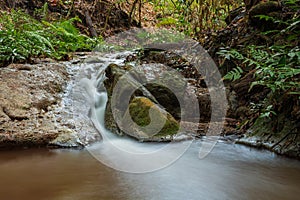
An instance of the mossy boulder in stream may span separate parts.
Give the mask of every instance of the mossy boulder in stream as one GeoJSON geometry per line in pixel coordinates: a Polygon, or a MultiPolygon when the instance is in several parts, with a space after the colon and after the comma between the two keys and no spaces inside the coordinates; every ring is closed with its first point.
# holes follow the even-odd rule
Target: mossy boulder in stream
{"type": "Polygon", "coordinates": [[[156,102],[155,98],[151,94],[150,92],[131,76],[126,73],[133,68],[129,65],[120,66],[115,64],[110,64],[105,71],[107,79],[103,82],[106,89],[108,97],[108,101],[106,106],[105,119],[105,127],[114,133],[119,135],[123,135],[123,133],[120,129],[115,121],[114,117],[113,112],[118,113],[122,116],[124,115],[128,105],[130,99],[127,99],[128,102],[125,102],[125,99],[131,91],[135,91],[134,92],[133,96],[145,96],[149,98],[153,101],[156,102]],[[112,111],[112,101],[111,99],[114,92],[115,98],[120,100],[123,102],[119,102],[113,106],[115,111],[112,111]],[[119,81],[121,81],[122,88],[116,88],[116,86],[119,81]]]}
{"type": "Polygon", "coordinates": [[[145,97],[135,97],[130,103],[127,111],[124,116],[124,123],[127,134],[141,141],[161,141],[170,140],[174,134],[176,134],[179,129],[179,124],[172,115],[161,108],[156,104],[149,99],[145,97]]]}
{"type": "MultiPolygon", "coordinates": [[[[128,65],[121,66],[114,64],[110,64],[105,71],[107,79],[104,81],[104,85],[107,91],[108,97],[108,101],[106,106],[105,119],[105,127],[112,132],[121,135],[128,135],[140,141],[171,141],[174,134],[176,134],[179,129],[179,123],[174,119],[180,117],[180,107],[177,101],[178,108],[173,108],[172,105],[173,105],[169,95],[163,95],[159,92],[158,88],[148,84],[144,85],[143,82],[147,82],[147,76],[139,71],[140,70],[128,65]]],[[[164,89],[162,93],[166,93],[164,89]]],[[[177,98],[173,95],[175,99],[177,98]]]]}

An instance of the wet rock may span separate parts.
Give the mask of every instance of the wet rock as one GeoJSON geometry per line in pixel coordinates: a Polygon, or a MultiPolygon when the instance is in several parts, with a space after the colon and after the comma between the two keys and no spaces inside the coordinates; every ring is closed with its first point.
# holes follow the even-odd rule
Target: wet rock
{"type": "Polygon", "coordinates": [[[253,126],[249,129],[247,131],[243,138],[237,140],[236,142],[242,144],[261,148],[265,148],[278,154],[284,155],[295,158],[300,158],[300,136],[299,138],[300,123],[295,122],[291,119],[287,119],[285,113],[281,113],[273,119],[257,118],[253,126]]]}
{"type": "Polygon", "coordinates": [[[54,113],[55,105],[61,100],[61,93],[68,79],[67,73],[65,65],[56,63],[45,63],[43,64],[32,65],[26,64],[12,64],[5,68],[0,68],[0,139],[0,147],[5,148],[11,146],[43,146],[47,145],[53,140],[59,136],[64,128],[63,125],[56,122],[54,113]]]}
{"type": "Polygon", "coordinates": [[[120,66],[114,64],[110,64],[105,71],[107,79],[103,81],[108,95],[108,101],[106,106],[105,119],[105,126],[110,130],[115,133],[122,135],[116,123],[113,115],[112,108],[111,99],[114,92],[115,98],[119,100],[113,107],[117,109],[116,113],[117,112],[121,112],[120,115],[124,115],[130,100],[132,99],[131,95],[137,95],[141,96],[142,95],[147,97],[151,99],[152,101],[157,102],[153,95],[142,85],[135,79],[141,78],[138,73],[128,73],[132,67],[130,65],[120,66]],[[119,85],[122,87],[116,87],[116,86],[120,80],[119,85]]]}
{"type": "Polygon", "coordinates": [[[158,84],[148,84],[145,86],[149,91],[156,99],[159,103],[161,105],[177,120],[181,118],[181,111],[180,104],[177,99],[175,94],[169,89],[168,88],[158,84]]]}
{"type": "MultiPolygon", "coordinates": [[[[158,113],[166,113],[164,120],[167,120],[167,125],[172,124],[173,128],[178,129],[178,126],[175,118],[179,119],[181,114],[179,103],[174,93],[176,93],[183,99],[186,83],[180,79],[177,80],[176,76],[169,77],[165,75],[163,66],[154,64],[150,66],[148,65],[141,65],[133,67],[128,65],[122,66],[112,64],[107,67],[106,72],[107,79],[104,82],[108,95],[108,102],[106,106],[105,119],[105,126],[111,131],[120,135],[126,134],[141,141],[162,141],[171,140],[171,136],[174,134],[171,130],[167,131],[168,128],[163,128],[161,132],[154,135],[150,136],[137,129],[135,131],[128,127],[129,131],[123,131],[119,121],[115,116],[121,116],[129,119],[133,118],[140,122],[139,120],[144,120],[148,114],[146,111],[150,108],[146,106],[148,104],[155,107],[157,112],[157,117],[162,115],[158,113]],[[112,96],[119,101],[114,105],[112,105],[112,96]],[[130,114],[128,107],[136,111],[130,114]],[[166,87],[171,85],[173,87],[172,91],[166,87]],[[157,83],[153,80],[162,80],[157,83]],[[142,110],[137,110],[137,105],[142,110]],[[136,116],[144,117],[137,119],[136,116]],[[118,88],[121,84],[122,88],[118,88]]],[[[151,133],[157,133],[152,130],[151,133]]],[[[125,124],[130,124],[129,122],[125,124]]]]}
{"type": "Polygon", "coordinates": [[[54,147],[57,146],[55,147],[72,148],[83,148],[84,146],[78,138],[78,136],[71,130],[65,129],[62,134],[61,132],[55,139],[48,143],[50,144],[47,145],[54,147]]]}
{"type": "Polygon", "coordinates": [[[145,97],[135,97],[131,102],[127,111],[124,116],[124,122],[122,125],[125,129],[127,134],[141,141],[158,141],[165,140],[165,138],[170,138],[171,136],[176,134],[179,129],[179,125],[177,121],[173,117],[171,114],[165,111],[149,99],[145,97]]]}
{"type": "MultiPolygon", "coordinates": [[[[155,72],[155,68],[154,65],[158,65],[158,63],[163,66],[164,71],[168,72],[168,71],[176,70],[176,73],[171,73],[170,72],[171,76],[164,76],[162,80],[162,85],[165,85],[166,85],[172,89],[172,91],[168,90],[169,89],[161,86],[161,85],[157,86],[156,84],[151,84],[145,86],[155,97],[160,104],[170,113],[177,119],[181,119],[181,115],[183,114],[188,117],[189,113],[181,113],[182,108],[180,107],[180,103],[185,102],[190,102],[192,98],[190,98],[192,93],[196,95],[199,103],[200,115],[201,121],[206,122],[210,120],[211,114],[211,101],[205,78],[199,72],[195,67],[182,57],[173,52],[164,51],[160,50],[156,50],[152,48],[148,48],[147,51],[142,53],[141,61],[146,64],[150,65],[151,69],[146,71],[145,73],[150,74],[162,74],[162,71],[155,72]],[[185,94],[182,93],[182,91],[186,91],[189,90],[189,92],[185,94]]],[[[196,109],[187,106],[186,109],[192,111],[196,109]]]]}

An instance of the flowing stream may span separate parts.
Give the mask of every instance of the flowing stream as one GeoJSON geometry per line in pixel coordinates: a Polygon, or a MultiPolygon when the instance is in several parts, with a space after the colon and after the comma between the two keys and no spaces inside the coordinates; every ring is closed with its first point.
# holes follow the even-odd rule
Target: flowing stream
{"type": "MultiPolygon", "coordinates": [[[[256,199],[297,199],[300,195],[300,161],[281,157],[267,151],[259,150],[226,142],[220,140],[211,152],[203,159],[198,158],[200,145],[203,141],[195,139],[181,156],[177,156],[176,151],[184,141],[169,145],[170,151],[162,156],[151,157],[141,161],[136,159],[150,152],[154,152],[163,148],[168,144],[156,143],[140,143],[128,138],[118,138],[103,128],[105,104],[107,100],[106,94],[99,85],[99,81],[103,80],[99,70],[105,63],[88,78],[81,79],[81,84],[90,98],[87,102],[93,105],[90,112],[90,116],[103,138],[102,142],[93,145],[83,150],[60,150],[36,149],[0,151],[0,199],[7,200],[81,200],[120,199],[124,200],[141,199],[170,200],[195,199],[229,199],[249,200],[256,199]],[[156,171],[136,174],[119,171],[112,168],[126,171],[127,167],[137,168],[151,165],[151,163],[159,163],[163,165],[162,169],[156,166],[156,171]],[[132,156],[138,155],[134,160],[119,153],[125,150],[132,156]],[[167,158],[173,158],[177,159],[168,164],[164,163],[167,158]]],[[[90,64],[90,71],[93,71],[94,64],[90,64]]]]}
{"type": "Polygon", "coordinates": [[[300,195],[300,162],[278,156],[266,151],[261,151],[243,146],[219,142],[206,158],[200,160],[198,157],[199,141],[195,141],[182,157],[168,167],[154,172],[142,174],[134,174],[117,171],[106,166],[97,160],[87,151],[34,149],[18,151],[0,152],[0,199],[21,200],[84,200],[117,199],[127,200],[138,199],[166,199],[170,200],[195,199],[229,199],[261,199],[265,200],[282,199],[297,199],[300,195]]]}

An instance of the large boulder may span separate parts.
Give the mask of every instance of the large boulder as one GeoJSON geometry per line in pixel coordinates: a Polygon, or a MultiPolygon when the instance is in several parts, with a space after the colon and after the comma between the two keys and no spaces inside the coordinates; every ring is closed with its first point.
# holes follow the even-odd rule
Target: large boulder
{"type": "Polygon", "coordinates": [[[115,64],[111,64],[106,68],[105,73],[107,78],[108,79],[104,80],[104,85],[106,89],[108,97],[108,101],[106,106],[105,119],[105,126],[111,131],[120,135],[123,135],[115,121],[112,109],[112,103],[111,99],[113,94],[116,95],[115,99],[121,99],[123,102],[119,102],[113,106],[116,110],[113,112],[121,112],[120,115],[123,116],[127,108],[129,101],[125,102],[126,97],[131,91],[135,90],[133,96],[145,96],[152,100],[152,101],[157,102],[155,98],[151,94],[148,90],[136,81],[137,77],[133,77],[129,75],[124,76],[128,71],[132,69],[132,66],[128,65],[120,66],[115,64]],[[116,88],[117,83],[121,80],[122,82],[122,88],[116,88]]]}
{"type": "MultiPolygon", "coordinates": [[[[4,68],[0,68],[0,148],[32,146],[44,146],[48,145],[62,134],[65,134],[65,137],[71,136],[69,128],[59,123],[56,110],[61,100],[61,95],[68,79],[68,76],[65,65],[56,63],[43,63],[41,64],[32,65],[24,64],[12,64],[4,68]]],[[[77,147],[81,145],[74,140],[76,144],[72,146],[77,147]]]]}
{"type": "MultiPolygon", "coordinates": [[[[108,101],[106,106],[105,119],[105,124],[106,128],[114,133],[121,135],[128,135],[142,141],[160,141],[171,140],[173,135],[177,133],[179,125],[176,119],[180,119],[181,114],[179,101],[177,99],[178,97],[183,99],[185,83],[178,77],[168,77],[163,75],[161,66],[155,65],[151,66],[151,69],[147,66],[142,65],[133,67],[129,65],[119,66],[115,64],[110,64],[105,71],[107,79],[104,81],[104,85],[107,91],[108,97],[108,101]],[[150,107],[154,114],[155,118],[165,122],[159,132],[149,129],[146,132],[137,128],[137,124],[142,127],[155,121],[149,119],[151,118],[149,111],[150,107]],[[155,74],[162,77],[157,78],[162,81],[156,83],[155,81],[151,82],[155,74]],[[172,91],[166,87],[172,84],[172,91]],[[129,119],[133,119],[134,123],[129,119]],[[176,96],[173,92],[177,93],[176,96]]],[[[155,127],[158,127],[156,123],[155,127]]]]}
{"type": "Polygon", "coordinates": [[[130,103],[128,109],[123,118],[124,122],[124,127],[128,135],[129,135],[141,141],[162,141],[169,140],[178,132],[179,128],[179,124],[172,115],[161,108],[156,104],[149,99],[145,97],[135,97],[130,103]]]}

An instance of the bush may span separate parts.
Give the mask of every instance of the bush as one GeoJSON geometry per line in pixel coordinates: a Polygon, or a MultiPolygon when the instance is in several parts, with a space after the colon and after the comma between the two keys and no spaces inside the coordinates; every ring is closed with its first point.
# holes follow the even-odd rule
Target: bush
{"type": "Polygon", "coordinates": [[[71,19],[53,22],[41,21],[37,21],[27,14],[21,11],[15,11],[13,10],[9,12],[0,12],[0,66],[14,62],[24,62],[28,61],[33,57],[51,57],[57,59],[61,59],[70,52],[92,50],[101,39],[97,38],[93,39],[81,34],[74,25],[74,22],[80,20],[76,17],[71,19]]]}

